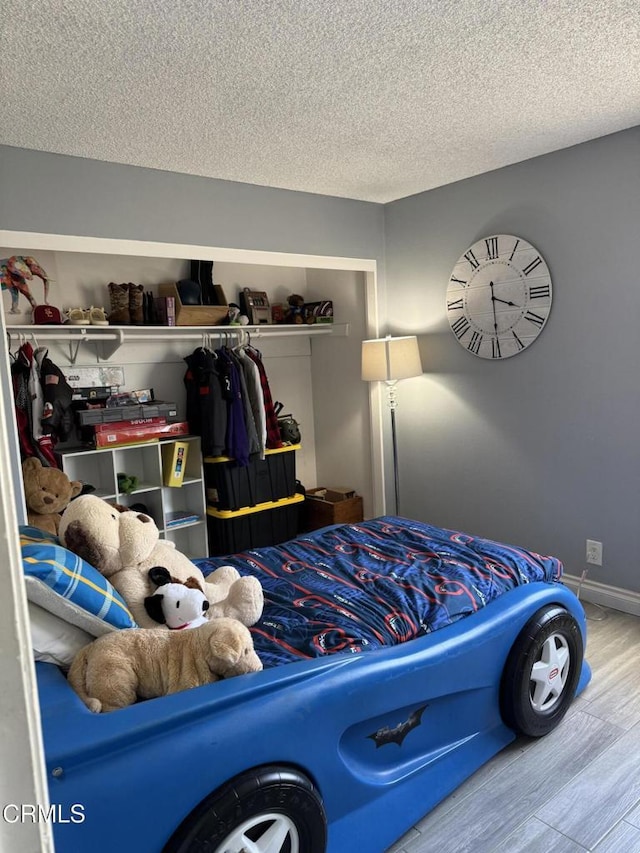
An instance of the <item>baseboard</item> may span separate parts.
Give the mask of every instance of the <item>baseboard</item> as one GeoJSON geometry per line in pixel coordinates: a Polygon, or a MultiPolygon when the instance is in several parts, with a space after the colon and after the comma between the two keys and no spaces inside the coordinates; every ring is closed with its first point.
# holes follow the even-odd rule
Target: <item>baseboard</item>
{"type": "Polygon", "coordinates": [[[600,583],[586,578],[580,584],[580,577],[564,574],[563,581],[572,591],[577,593],[579,585],[580,589],[579,598],[584,601],[597,604],[634,615],[640,616],[640,593],[600,583]]]}

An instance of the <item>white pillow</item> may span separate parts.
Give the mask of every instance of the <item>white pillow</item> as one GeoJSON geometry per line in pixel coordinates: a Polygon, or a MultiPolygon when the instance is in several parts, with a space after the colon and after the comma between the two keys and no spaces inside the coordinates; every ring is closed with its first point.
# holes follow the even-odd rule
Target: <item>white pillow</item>
{"type": "Polygon", "coordinates": [[[66,669],[70,666],[77,652],[94,639],[91,635],[74,625],[62,619],[30,601],[28,603],[32,645],[35,660],[56,664],[66,669]]]}

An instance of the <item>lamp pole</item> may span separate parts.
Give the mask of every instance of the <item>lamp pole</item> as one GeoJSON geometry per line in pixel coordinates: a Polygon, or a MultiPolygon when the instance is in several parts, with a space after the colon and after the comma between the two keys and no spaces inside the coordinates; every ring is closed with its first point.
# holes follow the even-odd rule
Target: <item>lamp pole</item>
{"type": "Polygon", "coordinates": [[[384,338],[362,341],[362,380],[367,381],[383,381],[387,384],[388,404],[391,414],[395,501],[395,514],[399,514],[399,480],[396,423],[396,412],[397,404],[395,387],[398,380],[414,377],[422,374],[422,368],[416,335],[394,337],[389,335],[384,338]]]}
{"type": "Polygon", "coordinates": [[[386,380],[388,392],[388,404],[391,415],[392,443],[395,497],[395,514],[399,515],[399,482],[398,459],[396,420],[397,401],[396,396],[396,384],[397,380],[386,380]]]}

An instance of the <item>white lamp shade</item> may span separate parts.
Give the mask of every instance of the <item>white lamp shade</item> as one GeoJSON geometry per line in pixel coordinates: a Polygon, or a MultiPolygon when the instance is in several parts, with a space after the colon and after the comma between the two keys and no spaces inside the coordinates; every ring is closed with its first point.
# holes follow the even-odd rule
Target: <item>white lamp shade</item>
{"type": "Polygon", "coordinates": [[[366,381],[394,381],[418,376],[423,373],[418,345],[417,336],[389,337],[381,339],[365,340],[362,344],[362,379],[366,381]]]}

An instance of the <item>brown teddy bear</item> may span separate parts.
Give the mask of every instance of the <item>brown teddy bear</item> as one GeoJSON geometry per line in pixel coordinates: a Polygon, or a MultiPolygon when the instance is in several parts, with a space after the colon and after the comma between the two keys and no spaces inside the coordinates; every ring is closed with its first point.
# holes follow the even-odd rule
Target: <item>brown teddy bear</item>
{"type": "Polygon", "coordinates": [[[89,709],[96,713],[119,709],[135,703],[137,699],[151,699],[214,682],[219,679],[262,670],[262,664],[255,652],[251,635],[247,628],[234,619],[221,618],[188,631],[177,631],[126,629],[106,634],[84,647],[75,657],[68,673],[69,683],[89,709]]]}
{"type": "Polygon", "coordinates": [[[28,524],[53,534],[58,535],[61,516],[63,511],[75,497],[81,493],[84,484],[78,481],[70,481],[67,475],[62,471],[56,468],[43,466],[39,459],[31,457],[24,460],[22,467],[25,497],[28,513],[28,524]]]}
{"type": "Polygon", "coordinates": [[[263,594],[260,582],[255,577],[241,577],[233,566],[220,566],[205,579],[200,569],[185,555],[176,549],[173,542],[160,538],[158,529],[152,518],[144,513],[122,510],[93,495],[83,495],[72,502],[63,513],[59,533],[63,545],[89,563],[105,576],[122,596],[140,628],[157,628],[158,624],[150,618],[145,609],[145,598],[156,592],[156,586],[149,576],[149,569],[159,566],[165,567],[173,579],[184,584],[191,577],[200,585],[210,604],[207,614],[209,618],[228,617],[235,618],[247,626],[253,625],[260,617],[263,607],[263,594]]]}
{"type": "Polygon", "coordinates": [[[313,323],[315,318],[306,316],[305,303],[303,296],[296,294],[291,294],[287,300],[288,306],[285,315],[284,323],[289,324],[294,324],[313,323]]]}

